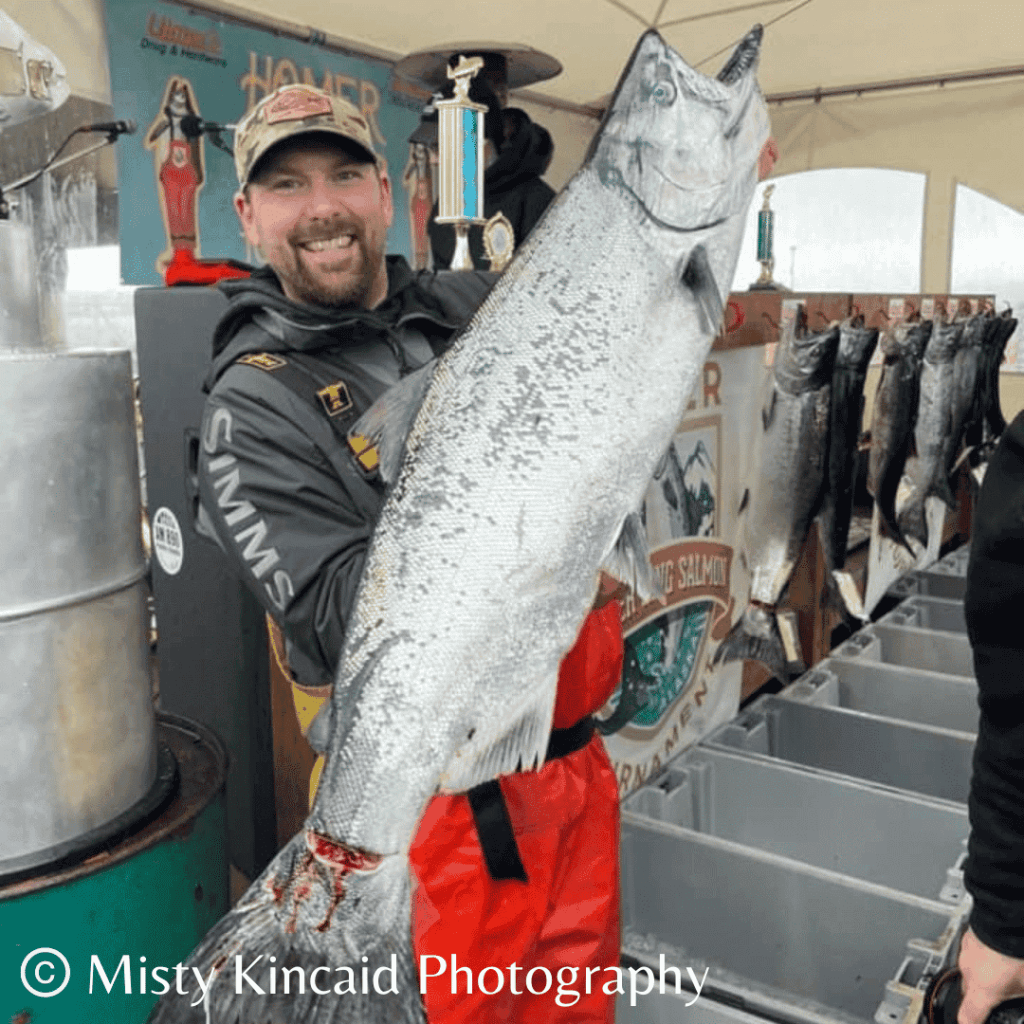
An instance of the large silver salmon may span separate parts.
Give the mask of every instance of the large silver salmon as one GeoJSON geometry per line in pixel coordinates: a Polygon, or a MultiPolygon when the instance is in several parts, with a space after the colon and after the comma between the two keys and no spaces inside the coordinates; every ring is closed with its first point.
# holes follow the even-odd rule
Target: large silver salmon
{"type": "MultiPolygon", "coordinates": [[[[718,328],[723,298],[730,285],[769,120],[755,78],[761,28],[746,38],[716,80],[693,71],[652,32],[638,44],[585,164],[549,209],[467,328],[433,371],[417,415],[369,552],[335,685],[326,765],[306,827],[280,853],[235,908],[210,932],[185,965],[190,994],[164,996],[150,1019],[166,1024],[421,1022],[423,1014],[411,948],[409,847],[427,802],[439,791],[456,791],[544,761],[559,666],[594,600],[600,567],[615,561],[618,537],[635,518],[655,467],[671,441],[718,328]],[[295,968],[289,993],[282,993],[284,967],[295,968]],[[277,994],[267,990],[271,969],[277,971],[277,994]]],[[[381,437],[382,466],[394,446],[381,437]]]]}
{"type": "Polygon", "coordinates": [[[751,578],[749,603],[716,652],[716,664],[746,658],[760,661],[784,682],[788,677],[788,657],[776,620],[776,611],[797,562],[815,516],[821,507],[827,475],[832,374],[840,333],[838,324],[812,335],[794,325],[784,331],[779,343],[763,406],[753,482],[741,502],[742,540],[741,555],[751,578]]]}

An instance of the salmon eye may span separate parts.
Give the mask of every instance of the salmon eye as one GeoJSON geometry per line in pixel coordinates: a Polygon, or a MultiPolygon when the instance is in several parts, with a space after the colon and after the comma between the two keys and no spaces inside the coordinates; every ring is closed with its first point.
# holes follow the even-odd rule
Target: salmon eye
{"type": "Polygon", "coordinates": [[[652,99],[660,105],[666,106],[674,102],[676,95],[676,91],[672,82],[665,80],[660,80],[653,88],[651,94],[652,99]]]}

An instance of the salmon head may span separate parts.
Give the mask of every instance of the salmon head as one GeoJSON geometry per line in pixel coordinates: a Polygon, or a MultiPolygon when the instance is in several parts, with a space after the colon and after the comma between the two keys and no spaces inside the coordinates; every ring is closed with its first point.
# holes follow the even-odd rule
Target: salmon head
{"type": "Polygon", "coordinates": [[[757,176],[756,161],[769,133],[768,113],[755,78],[763,30],[757,25],[739,44],[716,78],[709,78],[692,68],[652,30],[642,36],[621,79],[589,157],[605,185],[617,185],[627,191],[650,219],[667,228],[692,231],[715,227],[731,217],[745,214],[757,176]]]}

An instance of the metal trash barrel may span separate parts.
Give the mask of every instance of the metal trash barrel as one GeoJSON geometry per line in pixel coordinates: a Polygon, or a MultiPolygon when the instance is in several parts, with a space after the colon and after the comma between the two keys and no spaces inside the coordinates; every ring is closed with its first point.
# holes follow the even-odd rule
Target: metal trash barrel
{"type": "Polygon", "coordinates": [[[157,749],[146,637],[146,565],[141,543],[139,480],[129,352],[125,351],[52,352],[0,351],[0,672],[0,875],[46,862],[78,836],[96,831],[144,799],[157,778],[157,749]]]}
{"type": "Polygon", "coordinates": [[[82,863],[46,870],[12,882],[0,874],[0,1021],[29,1024],[142,1024],[159,994],[177,982],[175,969],[228,908],[229,897],[224,788],[228,754],[214,733],[187,719],[159,713],[158,734],[162,757],[170,759],[174,787],[167,807],[129,837],[108,845],[82,863]]]}

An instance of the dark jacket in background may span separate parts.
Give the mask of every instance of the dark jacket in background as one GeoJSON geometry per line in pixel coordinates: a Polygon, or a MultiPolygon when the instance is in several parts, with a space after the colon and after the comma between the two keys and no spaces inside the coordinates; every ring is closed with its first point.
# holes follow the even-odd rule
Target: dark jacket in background
{"type": "MultiPolygon", "coordinates": [[[[525,112],[516,108],[507,108],[503,112],[507,135],[495,161],[485,171],[484,217],[488,218],[501,211],[512,223],[516,248],[522,242],[554,198],[555,192],[541,177],[549,163],[553,152],[553,143],[547,130],[533,122],[525,112]]],[[[455,245],[454,229],[450,224],[439,225],[434,222],[439,208],[435,203],[428,226],[435,268],[445,269],[450,267],[455,245]]],[[[485,270],[491,267],[482,243],[482,228],[474,226],[470,231],[470,250],[476,269],[485,270]]]]}
{"type": "Polygon", "coordinates": [[[965,601],[965,611],[979,689],[980,719],[969,802],[971,834],[964,882],[975,900],[970,925],[981,941],[1001,953],[1024,959],[1024,416],[1021,412],[1007,428],[989,462],[975,511],[965,601]]]}

